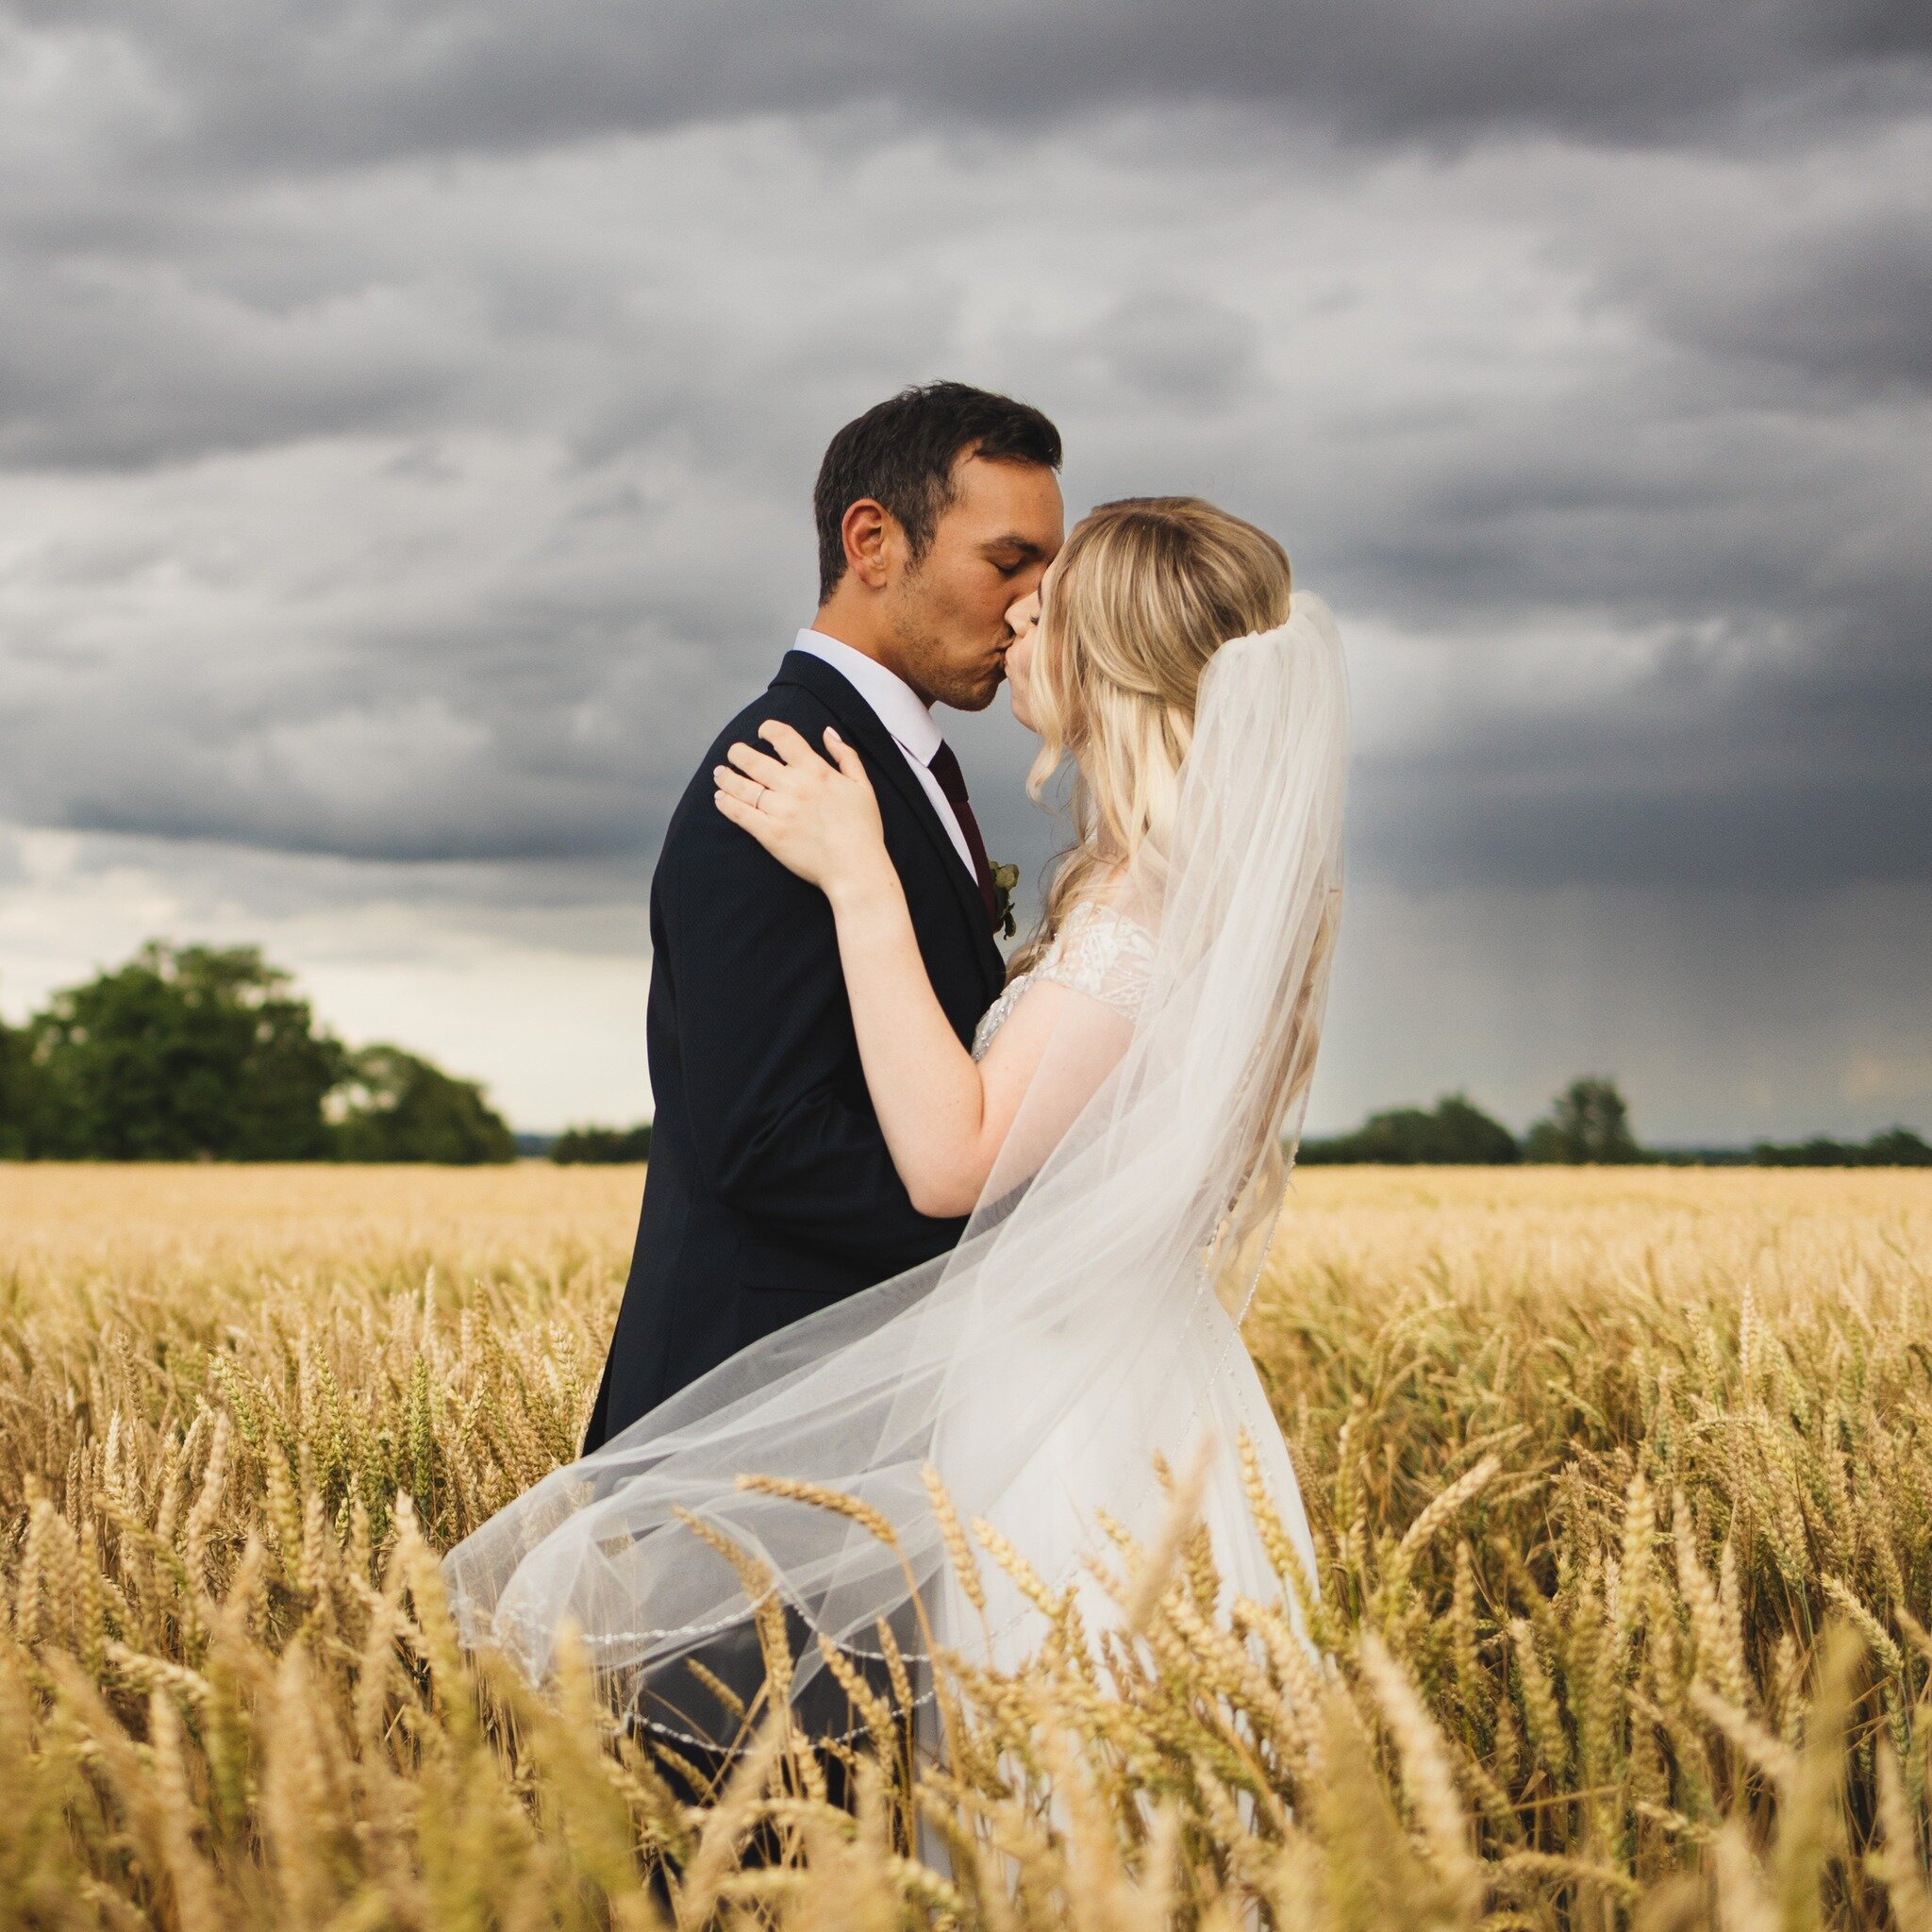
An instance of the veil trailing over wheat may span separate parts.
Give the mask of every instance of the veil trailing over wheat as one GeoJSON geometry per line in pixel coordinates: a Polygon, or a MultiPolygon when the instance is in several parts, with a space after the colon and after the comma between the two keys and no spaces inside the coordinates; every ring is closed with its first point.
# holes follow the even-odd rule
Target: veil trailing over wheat
{"type": "Polygon", "coordinates": [[[1231,1446],[1242,1430],[1313,1574],[1289,1458],[1236,1327],[1249,1231],[1278,1208],[1319,1035],[1340,889],[1347,704],[1340,643],[1326,607],[1298,592],[1288,625],[1223,645],[1204,673],[1172,847],[1126,882],[1122,905],[1154,935],[1154,965],[1136,1020],[1107,1000],[1071,996],[964,1238],[955,1251],[757,1342],[498,1514],[450,1554],[443,1570],[467,1641],[500,1645],[541,1678],[567,1624],[635,1717],[703,1742],[729,1743],[738,1719],[707,1678],[748,1703],[764,1676],[755,1622],[784,1617],[798,1661],[785,1693],[808,1724],[835,1728],[845,1701],[822,1661],[824,1643],[864,1662],[895,1648],[920,1664],[931,1636],[972,1657],[1013,1661],[1044,1628],[1021,1588],[995,1567],[972,1603],[950,1564],[925,1481],[930,1464],[962,1519],[979,1519],[1016,1547],[1049,1589],[1083,1588],[1084,1556],[1108,1550],[1107,1524],[1146,1541],[1163,1514],[1154,1458],[1185,1463],[1206,1433],[1220,1445],[1202,1512],[1229,1587],[1265,1600],[1277,1585],[1244,1507],[1231,1446]],[[851,1499],[842,1514],[797,1493],[816,1484],[851,1499]]]}

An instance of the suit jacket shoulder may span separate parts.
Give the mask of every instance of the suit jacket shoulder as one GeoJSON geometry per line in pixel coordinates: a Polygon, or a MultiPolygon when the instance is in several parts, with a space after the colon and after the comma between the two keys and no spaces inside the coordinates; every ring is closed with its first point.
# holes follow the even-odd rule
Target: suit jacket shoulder
{"type": "MultiPolygon", "coordinates": [[[[825,728],[833,724],[858,753],[874,780],[893,861],[907,886],[929,965],[931,945],[951,943],[966,955],[983,1005],[991,1003],[1004,983],[1004,963],[986,925],[977,886],[960,863],[948,835],[900,749],[864,698],[836,669],[807,652],[788,652],[771,686],[726,723],[712,741],[668,824],[653,891],[685,872],[703,881],[748,874],[776,886],[773,874],[784,870],[750,838],[715,810],[712,771],[733,742],[757,743],[759,724],[774,717],[795,727],[818,750],[825,728]]],[[[788,900],[798,887],[817,898],[817,891],[785,874],[788,900]]]]}
{"type": "Polygon", "coordinates": [[[738,711],[717,733],[696,768],[668,823],[662,851],[668,858],[693,819],[703,832],[710,832],[712,820],[756,850],[755,843],[724,820],[714,808],[713,768],[725,761],[725,753],[734,742],[758,744],[758,726],[763,721],[774,718],[794,727],[814,743],[822,741],[823,729],[838,722],[830,708],[816,694],[798,685],[774,685],[738,711]]]}

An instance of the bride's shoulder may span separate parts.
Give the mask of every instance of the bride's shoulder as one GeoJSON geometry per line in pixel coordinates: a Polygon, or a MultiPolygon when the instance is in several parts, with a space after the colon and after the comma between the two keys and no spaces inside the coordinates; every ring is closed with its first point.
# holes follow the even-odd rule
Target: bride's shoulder
{"type": "Polygon", "coordinates": [[[1065,941],[1080,933],[1119,932],[1131,928],[1144,929],[1121,899],[1109,897],[1084,897],[1063,914],[1058,937],[1065,941]]]}
{"type": "Polygon", "coordinates": [[[1123,1005],[1134,1003],[1154,957],[1154,935],[1132,908],[1128,894],[1102,891],[1083,898],[1065,913],[1049,958],[1041,962],[1041,975],[1123,1005]]]}
{"type": "Polygon", "coordinates": [[[1128,940],[1140,935],[1151,941],[1153,922],[1147,915],[1144,889],[1123,869],[1099,880],[1061,917],[1061,936],[1081,932],[1128,940]]]}
{"type": "Polygon", "coordinates": [[[1097,890],[1087,892],[1062,913],[1051,941],[1032,962],[1009,979],[998,1000],[982,1019],[972,1050],[977,1059],[1024,994],[1033,985],[1056,985],[1091,997],[1134,1017],[1138,1016],[1151,971],[1155,951],[1152,931],[1127,909],[1127,895],[1108,889],[1108,882],[1097,882],[1097,890]]]}

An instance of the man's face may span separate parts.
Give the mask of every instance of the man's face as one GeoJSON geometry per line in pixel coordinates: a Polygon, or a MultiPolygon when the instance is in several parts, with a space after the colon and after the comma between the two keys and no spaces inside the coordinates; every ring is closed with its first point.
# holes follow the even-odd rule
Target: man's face
{"type": "Polygon", "coordinates": [[[982,709],[991,702],[1003,677],[1005,654],[1013,638],[1006,611],[1035,590],[1063,541],[1064,510],[1058,479],[1042,466],[967,457],[954,468],[955,502],[941,514],[925,555],[897,571],[890,587],[891,626],[897,661],[891,667],[925,699],[968,711],[982,709]]]}

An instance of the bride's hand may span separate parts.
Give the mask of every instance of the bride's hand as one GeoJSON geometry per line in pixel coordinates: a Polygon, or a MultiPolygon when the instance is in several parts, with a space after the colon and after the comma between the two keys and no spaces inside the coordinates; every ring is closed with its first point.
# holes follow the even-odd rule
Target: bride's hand
{"type": "Polygon", "coordinates": [[[889,863],[875,795],[858,755],[829,726],[824,733],[826,757],[821,757],[801,733],[782,722],[766,721],[758,729],[775,756],[741,742],[729,747],[726,764],[714,767],[715,806],[729,821],[744,829],[787,868],[835,898],[844,890],[870,884],[889,863]]]}

